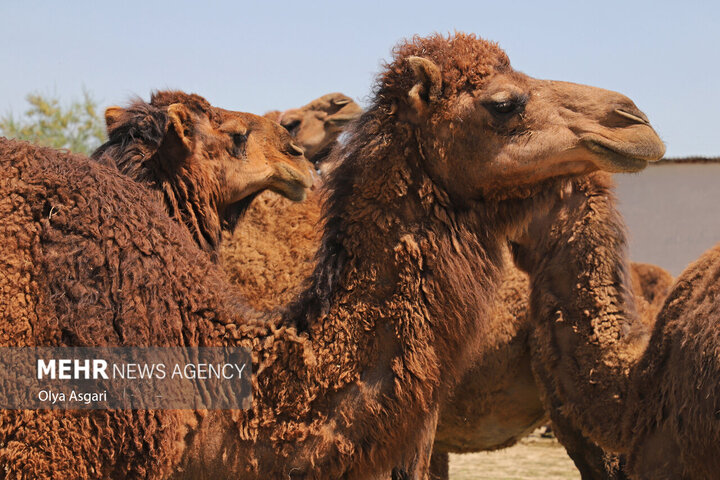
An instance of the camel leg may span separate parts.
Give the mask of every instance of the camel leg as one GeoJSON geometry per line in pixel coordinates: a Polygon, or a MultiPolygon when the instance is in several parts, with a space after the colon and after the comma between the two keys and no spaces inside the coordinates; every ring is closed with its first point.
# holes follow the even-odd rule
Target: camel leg
{"type": "Polygon", "coordinates": [[[429,417],[418,433],[418,438],[416,444],[416,448],[411,450],[406,458],[401,464],[402,465],[394,468],[391,476],[392,480],[428,480],[434,477],[430,477],[432,452],[439,413],[439,409],[435,408],[434,412],[429,417]]]}
{"type": "Polygon", "coordinates": [[[437,452],[433,451],[430,462],[430,480],[449,480],[449,453],[445,452],[437,452]]]}
{"type": "Polygon", "coordinates": [[[624,480],[628,478],[624,471],[625,460],[622,456],[605,451],[593,442],[588,439],[555,409],[551,414],[551,418],[555,435],[564,447],[578,469],[583,480],[624,480]]]}

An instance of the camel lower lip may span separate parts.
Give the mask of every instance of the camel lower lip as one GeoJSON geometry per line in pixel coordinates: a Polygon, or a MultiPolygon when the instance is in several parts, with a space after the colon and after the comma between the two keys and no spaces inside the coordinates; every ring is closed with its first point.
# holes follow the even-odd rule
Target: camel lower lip
{"type": "Polygon", "coordinates": [[[307,195],[307,187],[304,186],[295,182],[286,182],[281,187],[272,189],[276,192],[280,194],[295,202],[303,201],[307,195]]]}
{"type": "Polygon", "coordinates": [[[631,173],[640,171],[647,167],[648,161],[644,159],[626,155],[608,147],[596,141],[587,141],[589,148],[598,155],[592,160],[603,170],[614,172],[627,172],[631,173]]]}
{"type": "MultiPolygon", "coordinates": [[[[279,167],[282,172],[285,174],[280,176],[285,177],[288,183],[295,182],[300,184],[305,188],[309,188],[313,182],[313,178],[311,173],[312,169],[310,168],[306,171],[302,171],[289,165],[285,164],[280,164],[279,167]]],[[[313,164],[308,163],[309,167],[313,164]]]]}

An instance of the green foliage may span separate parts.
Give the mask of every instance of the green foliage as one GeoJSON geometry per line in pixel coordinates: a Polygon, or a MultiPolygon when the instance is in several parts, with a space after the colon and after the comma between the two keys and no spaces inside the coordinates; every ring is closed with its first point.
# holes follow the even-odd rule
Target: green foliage
{"type": "Polygon", "coordinates": [[[40,145],[58,148],[65,148],[77,153],[90,154],[105,140],[105,130],[104,119],[98,111],[98,105],[87,91],[83,90],[83,100],[76,100],[67,106],[61,105],[59,98],[33,93],[27,95],[26,99],[30,106],[23,116],[16,119],[12,113],[8,113],[0,117],[0,135],[29,141],[40,145]]]}

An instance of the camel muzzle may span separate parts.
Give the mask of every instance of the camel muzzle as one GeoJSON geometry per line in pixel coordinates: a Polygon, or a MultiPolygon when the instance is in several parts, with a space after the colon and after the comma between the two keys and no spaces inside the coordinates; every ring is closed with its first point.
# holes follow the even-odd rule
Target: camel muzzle
{"type": "Polygon", "coordinates": [[[647,121],[623,111],[622,115],[628,117],[634,117],[638,123],[619,129],[612,129],[604,134],[590,133],[583,136],[582,141],[593,154],[593,161],[600,169],[612,172],[635,172],[644,169],[648,163],[660,160],[664,155],[666,150],[664,144],[657,134],[647,121]]]}

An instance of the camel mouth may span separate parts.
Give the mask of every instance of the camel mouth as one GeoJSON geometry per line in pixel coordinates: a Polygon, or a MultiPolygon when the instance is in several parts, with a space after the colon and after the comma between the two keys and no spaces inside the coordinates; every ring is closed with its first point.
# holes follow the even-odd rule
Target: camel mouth
{"type": "Polygon", "coordinates": [[[314,169],[311,163],[304,159],[299,165],[292,165],[284,163],[278,164],[276,169],[277,179],[276,184],[270,189],[282,195],[293,201],[297,202],[302,201],[306,198],[308,189],[313,185],[314,179],[313,173],[314,169]]]}
{"type": "Polygon", "coordinates": [[[660,160],[665,155],[665,146],[653,130],[649,129],[652,135],[648,135],[645,130],[642,135],[636,135],[627,142],[624,138],[620,141],[613,140],[597,135],[588,135],[582,141],[593,154],[593,161],[600,169],[615,173],[626,172],[630,173],[640,171],[647,167],[648,163],[660,160]]]}
{"type": "Polygon", "coordinates": [[[614,173],[631,173],[638,172],[646,168],[648,164],[647,160],[640,158],[634,158],[618,152],[599,143],[593,142],[588,142],[588,147],[595,155],[592,161],[602,170],[614,173]]]}

